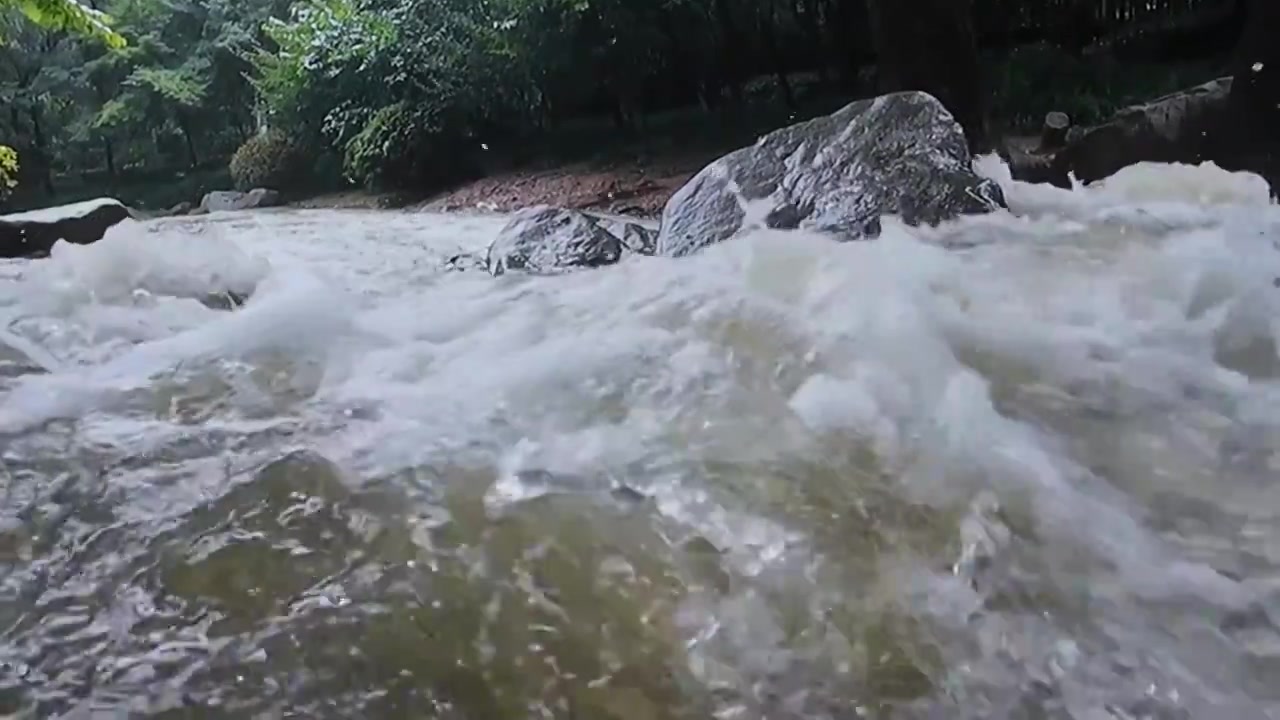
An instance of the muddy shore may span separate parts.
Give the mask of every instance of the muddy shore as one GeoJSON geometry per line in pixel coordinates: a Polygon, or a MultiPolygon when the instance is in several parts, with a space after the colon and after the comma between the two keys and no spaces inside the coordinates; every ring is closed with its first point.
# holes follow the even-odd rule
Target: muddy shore
{"type": "Polygon", "coordinates": [[[483,177],[430,197],[414,198],[394,194],[355,190],[327,194],[290,203],[290,207],[313,208],[393,209],[435,212],[471,210],[504,212],[541,204],[622,215],[656,218],[669,198],[699,170],[723,153],[707,151],[630,162],[578,163],[547,169],[514,170],[483,177]]]}

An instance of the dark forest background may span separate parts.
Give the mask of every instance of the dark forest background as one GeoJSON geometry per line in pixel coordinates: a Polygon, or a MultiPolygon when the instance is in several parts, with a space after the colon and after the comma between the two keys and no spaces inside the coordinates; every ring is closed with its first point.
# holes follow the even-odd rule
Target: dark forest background
{"type": "MultiPolygon", "coordinates": [[[[896,51],[898,67],[924,53],[951,53],[949,34],[923,50],[883,29],[909,5],[922,28],[952,22],[906,0],[160,0],[94,0],[127,43],[118,49],[80,33],[42,27],[0,6],[0,142],[16,150],[21,163],[6,208],[19,209],[107,194],[142,208],[164,208],[214,189],[266,185],[294,195],[353,186],[429,191],[472,176],[523,164],[660,154],[684,147],[732,148],[764,131],[876,93],[885,86],[877,60],[896,51]]],[[[1047,111],[1064,110],[1077,123],[1096,122],[1122,107],[1224,75],[1246,19],[1245,0],[954,0],[977,49],[982,139],[1035,132],[1047,111]]]]}

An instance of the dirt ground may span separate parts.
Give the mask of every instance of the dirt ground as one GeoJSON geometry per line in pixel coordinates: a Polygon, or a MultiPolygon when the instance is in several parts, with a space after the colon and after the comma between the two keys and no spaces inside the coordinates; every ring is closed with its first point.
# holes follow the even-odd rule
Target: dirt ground
{"type": "Polygon", "coordinates": [[[510,171],[472,181],[430,198],[413,200],[401,196],[354,190],[320,196],[293,203],[293,207],[318,208],[400,209],[430,211],[485,210],[508,211],[541,204],[641,217],[658,217],[669,197],[698,171],[721,154],[710,151],[658,158],[642,162],[578,163],[551,169],[510,171]]]}

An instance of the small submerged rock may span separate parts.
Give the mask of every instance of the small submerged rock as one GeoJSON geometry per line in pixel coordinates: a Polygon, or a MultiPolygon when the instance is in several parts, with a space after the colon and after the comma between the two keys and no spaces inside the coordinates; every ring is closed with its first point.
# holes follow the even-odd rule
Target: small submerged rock
{"type": "Polygon", "coordinates": [[[577,267],[597,267],[617,263],[623,252],[623,245],[620,239],[602,227],[596,219],[582,212],[546,206],[536,206],[516,212],[488,249],[485,267],[495,276],[504,274],[507,270],[521,270],[534,273],[551,273],[577,267]]]}
{"type": "Polygon", "coordinates": [[[188,215],[195,209],[192,202],[188,201],[183,201],[171,207],[160,215],[166,217],[172,217],[188,215]]]}
{"type": "Polygon", "coordinates": [[[448,270],[486,269],[494,275],[500,275],[510,269],[538,273],[550,273],[576,268],[605,266],[616,263],[628,254],[655,255],[658,231],[639,223],[567,209],[544,206],[536,206],[515,213],[510,221],[491,245],[485,257],[464,253],[450,257],[445,264],[448,270]]]}
{"type": "Polygon", "coordinates": [[[444,269],[451,271],[488,271],[487,260],[484,255],[475,253],[459,253],[448,258],[444,263],[444,269]]]}
{"type": "Polygon", "coordinates": [[[648,255],[656,254],[657,247],[658,231],[635,223],[627,223],[624,228],[622,238],[623,244],[631,251],[637,254],[648,255]]]}
{"type": "Polygon", "coordinates": [[[231,290],[226,290],[218,292],[208,293],[200,298],[201,304],[215,310],[236,310],[243,306],[250,299],[250,293],[231,290]]]}
{"type": "Polygon", "coordinates": [[[639,223],[610,217],[602,217],[597,220],[612,234],[620,239],[624,253],[643,255],[655,255],[658,233],[658,229],[648,227],[639,223]]]}
{"type": "Polygon", "coordinates": [[[1006,205],[998,184],[975,173],[963,130],[939,100],[923,92],[901,92],[852,103],[832,114],[784,128],[762,137],[755,145],[738,150],[708,165],[670,199],[663,212],[656,253],[669,256],[686,255],[726,239],[756,224],[777,229],[809,229],[849,239],[878,235],[881,215],[898,214],[908,225],[934,224],[965,214],[985,213],[1006,205]]]}

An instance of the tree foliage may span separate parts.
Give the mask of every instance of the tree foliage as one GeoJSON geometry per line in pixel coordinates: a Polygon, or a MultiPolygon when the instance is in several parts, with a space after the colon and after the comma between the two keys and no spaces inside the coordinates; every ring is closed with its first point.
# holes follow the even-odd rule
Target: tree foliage
{"type": "Polygon", "coordinates": [[[232,180],[237,189],[246,190],[261,187],[277,188],[295,186],[304,182],[306,156],[287,134],[278,130],[267,130],[247,140],[231,157],[229,169],[232,180]]]}
{"type": "MultiPolygon", "coordinates": [[[[227,167],[240,148],[235,181],[287,182],[275,163],[304,155],[313,167],[304,175],[373,186],[409,186],[422,189],[484,170],[494,157],[554,137],[589,145],[584,128],[618,137],[666,132],[664,121],[674,114],[699,115],[714,132],[743,118],[784,122],[796,113],[877,91],[876,48],[895,47],[894,42],[873,43],[868,0],[93,0],[93,9],[72,0],[0,0],[0,63],[0,136],[22,159],[22,165],[0,164],[0,183],[19,173],[18,195],[35,192],[48,199],[107,191],[142,206],[172,204],[231,182],[227,167]],[[135,188],[151,188],[146,198],[128,194],[135,188]]],[[[1042,67],[1034,52],[987,61],[984,79],[992,108],[1020,124],[1034,123],[1046,106],[1102,113],[1112,106],[1097,95],[1128,98],[1153,86],[1149,65],[1140,84],[1119,67],[1107,69],[1105,91],[1088,93],[1099,74],[1080,70],[1080,55],[1068,49],[1042,67]],[[1050,76],[1071,80],[1069,93],[1059,81],[1044,82],[1050,76]]],[[[1084,5],[1044,1],[1040,10],[978,18],[974,25],[993,38],[1018,37],[1017,22],[1055,23],[1050,8],[1084,5]]]]}
{"type": "Polygon", "coordinates": [[[84,6],[75,0],[3,0],[0,4],[0,10],[14,8],[18,10],[36,25],[51,31],[63,31],[101,41],[113,48],[122,48],[125,44],[125,39],[112,29],[110,18],[96,9],[84,6]]]}
{"type": "Polygon", "coordinates": [[[773,70],[783,75],[788,60],[780,57],[739,67],[733,43],[762,43],[761,23],[776,24],[763,35],[794,37],[803,31],[795,18],[805,3],[791,2],[786,24],[762,9],[770,0],[652,0],[302,0],[286,20],[270,23],[266,33],[276,46],[255,55],[256,85],[272,123],[288,125],[315,146],[341,154],[350,179],[371,184],[433,182],[447,172],[466,172],[490,143],[520,139],[582,114],[608,113],[626,130],[635,126],[645,106],[660,108],[695,102],[717,104],[727,95],[739,95],[750,74],[773,70]],[[733,23],[717,15],[715,6],[732,1],[733,23]],[[755,33],[739,34],[737,26],[751,27],[755,33]]]}
{"type": "MultiPolygon", "coordinates": [[[[37,26],[50,31],[68,32],[105,43],[108,47],[118,49],[125,46],[125,39],[111,28],[109,18],[98,10],[84,6],[75,0],[0,0],[0,12],[16,9],[37,26]]],[[[19,168],[17,152],[11,146],[0,144],[0,198],[6,195],[17,185],[19,168]]]]}
{"type": "Polygon", "coordinates": [[[0,145],[0,197],[7,194],[16,186],[19,167],[17,153],[8,146],[0,145]]]}
{"type": "MultiPolygon", "coordinates": [[[[156,204],[177,202],[201,176],[225,175],[229,155],[258,129],[257,94],[248,78],[253,68],[249,56],[262,46],[264,22],[286,14],[289,0],[98,0],[103,13],[80,6],[81,14],[52,15],[53,0],[39,0],[46,26],[18,20],[19,12],[1,17],[0,94],[9,112],[0,114],[0,133],[22,157],[20,192],[45,196],[99,193],[150,185],[160,189],[156,204]],[[80,21],[104,23],[109,19],[111,36],[102,35],[80,21]]],[[[21,7],[19,0],[9,0],[12,8],[21,7]]]]}

